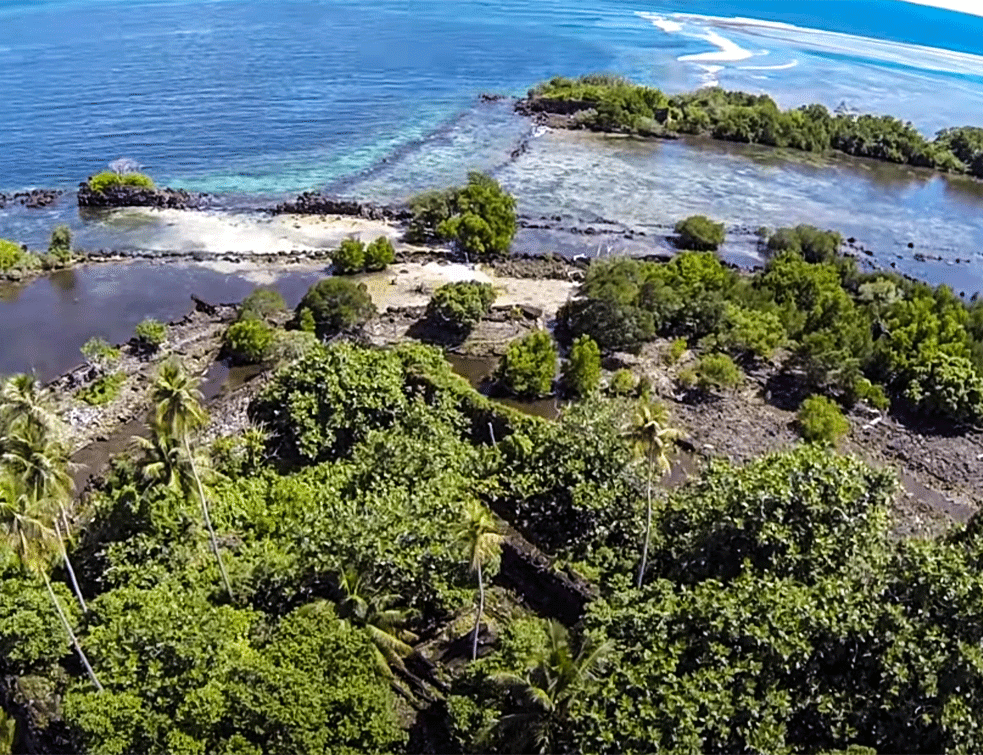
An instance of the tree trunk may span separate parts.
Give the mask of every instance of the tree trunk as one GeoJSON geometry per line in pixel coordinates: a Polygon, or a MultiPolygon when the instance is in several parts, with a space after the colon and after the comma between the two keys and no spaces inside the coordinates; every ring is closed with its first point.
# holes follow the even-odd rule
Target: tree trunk
{"type": "Polygon", "coordinates": [[[650,452],[647,486],[647,498],[646,521],[645,533],[643,545],[642,557],[638,574],[636,588],[641,589],[647,564],[647,558],[650,541],[650,537],[652,513],[652,487],[653,465],[650,452]]]}
{"type": "Polygon", "coordinates": [[[203,487],[196,469],[192,455],[189,442],[186,435],[185,440],[185,447],[192,473],[195,480],[202,509],[204,519],[210,538],[212,548],[218,563],[223,581],[230,599],[234,600],[233,594],[229,579],[222,560],[216,536],[211,522],[210,515],[203,487]]]}
{"type": "Polygon", "coordinates": [[[473,640],[472,655],[472,660],[476,660],[477,656],[478,637],[480,628],[480,624],[484,606],[484,593],[482,567],[479,562],[477,569],[477,573],[479,590],[479,602],[476,617],[473,640]]]}
{"type": "Polygon", "coordinates": [[[74,593],[84,613],[88,613],[88,609],[83,597],[73,568],[67,553],[58,523],[55,521],[55,528],[62,554],[63,560],[71,582],[74,593]]]}
{"type": "Polygon", "coordinates": [[[71,641],[91,680],[99,692],[103,692],[103,688],[95,674],[72,628],[59,603],[56,595],[46,574],[41,573],[53,604],[62,623],[69,636],[71,641]]]}

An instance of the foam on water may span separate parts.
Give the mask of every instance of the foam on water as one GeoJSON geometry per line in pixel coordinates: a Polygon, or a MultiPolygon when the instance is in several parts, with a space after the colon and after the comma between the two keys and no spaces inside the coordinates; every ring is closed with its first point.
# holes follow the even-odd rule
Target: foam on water
{"type": "Polygon", "coordinates": [[[983,6],[981,6],[979,0],[901,0],[904,2],[932,7],[961,13],[969,15],[983,16],[983,6]]]}
{"type": "Polygon", "coordinates": [[[752,57],[753,53],[741,47],[729,39],[712,30],[705,32],[704,38],[718,48],[718,52],[710,52],[684,55],[677,57],[678,61],[701,62],[717,61],[722,62],[735,62],[752,57]]]}

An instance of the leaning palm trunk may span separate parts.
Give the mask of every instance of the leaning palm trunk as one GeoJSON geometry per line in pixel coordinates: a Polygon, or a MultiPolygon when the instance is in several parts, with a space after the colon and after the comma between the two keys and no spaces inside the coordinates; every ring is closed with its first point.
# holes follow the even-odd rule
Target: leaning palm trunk
{"type": "Polygon", "coordinates": [[[230,599],[235,600],[227,573],[222,560],[216,536],[212,524],[204,490],[191,453],[190,445],[186,435],[185,440],[185,447],[192,474],[195,480],[204,518],[209,535],[213,551],[217,560],[223,581],[230,599]]]}
{"type": "Polygon", "coordinates": [[[64,564],[69,575],[74,593],[84,613],[88,613],[88,609],[83,597],[73,568],[65,547],[60,528],[56,519],[55,524],[55,529],[61,552],[64,564]]]}
{"type": "Polygon", "coordinates": [[[646,524],[641,561],[638,574],[636,587],[641,590],[647,565],[647,559],[650,542],[652,511],[652,487],[653,465],[652,457],[650,451],[647,486],[647,495],[646,524]]]}
{"type": "Polygon", "coordinates": [[[480,624],[483,612],[484,604],[484,593],[482,567],[479,561],[477,568],[477,574],[479,590],[479,602],[477,611],[474,631],[473,636],[472,660],[476,660],[477,654],[478,639],[480,628],[480,624]]]}
{"type": "Polygon", "coordinates": [[[59,603],[56,595],[46,574],[41,573],[53,604],[62,623],[69,636],[71,641],[91,680],[99,692],[103,692],[103,688],[95,674],[70,624],[59,603]]]}

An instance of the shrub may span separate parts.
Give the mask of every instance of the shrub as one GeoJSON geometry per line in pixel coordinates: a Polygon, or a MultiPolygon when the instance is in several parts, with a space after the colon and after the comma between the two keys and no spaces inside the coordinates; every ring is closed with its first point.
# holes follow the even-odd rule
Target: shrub
{"type": "Polygon", "coordinates": [[[793,228],[780,228],[769,236],[767,246],[768,253],[773,256],[785,252],[791,252],[799,254],[808,262],[813,263],[830,262],[834,261],[843,242],[842,235],[833,231],[824,231],[809,225],[800,225],[793,228]]]}
{"type": "Polygon", "coordinates": [[[88,185],[91,190],[98,193],[103,193],[108,189],[123,186],[146,189],[154,189],[155,185],[152,179],[145,174],[134,172],[121,175],[113,171],[104,171],[89,178],[88,185]]]}
{"type": "Polygon", "coordinates": [[[81,388],[74,394],[77,399],[93,406],[98,406],[110,403],[118,397],[126,378],[122,371],[103,375],[89,385],[81,388]]]}
{"type": "Polygon", "coordinates": [[[627,396],[633,392],[637,386],[636,376],[628,369],[623,368],[616,371],[612,377],[609,386],[611,393],[618,396],[627,396]]]}
{"type": "Polygon", "coordinates": [[[563,373],[563,380],[568,390],[573,394],[579,397],[588,396],[597,390],[601,375],[601,358],[599,346],[587,335],[576,338],[571,348],[569,359],[565,365],[563,373]]]}
{"type": "Polygon", "coordinates": [[[150,318],[146,318],[137,325],[135,329],[135,339],[138,349],[143,352],[150,353],[157,351],[161,345],[165,342],[167,333],[166,326],[155,319],[150,318]]]}
{"type": "Polygon", "coordinates": [[[450,283],[440,286],[434,293],[428,305],[428,316],[459,330],[470,330],[486,315],[495,299],[495,292],[490,284],[471,281],[450,283]]]}
{"type": "Polygon", "coordinates": [[[688,343],[686,338],[677,338],[671,342],[667,351],[664,356],[664,363],[669,366],[676,365],[688,348],[688,343]]]}
{"type": "Polygon", "coordinates": [[[297,308],[298,323],[304,326],[304,309],[308,310],[313,321],[316,334],[321,337],[332,335],[344,329],[359,326],[375,315],[376,309],[364,284],[333,277],[324,279],[313,285],[304,296],[297,308]]]}
{"type": "Polygon", "coordinates": [[[705,216],[697,215],[687,218],[677,223],[674,230],[679,236],[678,245],[683,249],[701,251],[716,251],[725,239],[724,224],[716,223],[705,216]]]}
{"type": "Polygon", "coordinates": [[[845,395],[845,399],[848,405],[852,405],[859,401],[863,401],[872,407],[883,411],[890,408],[890,400],[881,386],[873,383],[865,377],[860,376],[853,381],[845,395]]]}
{"type": "Polygon", "coordinates": [[[747,309],[727,303],[723,322],[718,332],[704,339],[701,344],[709,348],[720,350],[739,358],[754,357],[766,360],[771,357],[775,349],[786,340],[786,331],[779,316],[773,312],[747,309]]]}
{"type": "Polygon", "coordinates": [[[380,236],[366,247],[364,258],[364,269],[371,272],[384,270],[389,265],[393,263],[395,259],[395,251],[391,242],[386,236],[380,236]]]}
{"type": "Polygon", "coordinates": [[[246,318],[238,321],[230,325],[223,336],[223,345],[226,355],[236,363],[258,363],[264,360],[274,339],[274,330],[263,321],[255,318],[246,318]]]}
{"type": "Polygon", "coordinates": [[[556,370],[557,352],[550,334],[544,331],[536,331],[510,343],[496,373],[498,379],[508,390],[517,395],[525,397],[543,396],[550,393],[556,370]]]}
{"type": "Polygon", "coordinates": [[[312,313],[310,309],[305,307],[300,310],[297,326],[298,325],[298,330],[312,334],[316,333],[316,324],[312,313]]]}
{"type": "Polygon", "coordinates": [[[273,288],[257,287],[243,299],[239,308],[238,319],[254,318],[267,319],[276,314],[286,310],[286,304],[281,294],[273,288]]]}
{"type": "Polygon", "coordinates": [[[983,420],[983,378],[970,360],[964,357],[935,352],[923,355],[915,364],[911,380],[905,396],[916,403],[920,409],[929,413],[940,414],[956,422],[977,423],[983,420]]]}
{"type": "Polygon", "coordinates": [[[332,255],[332,260],[337,272],[346,275],[361,273],[365,267],[365,246],[362,241],[352,238],[347,238],[342,241],[339,247],[332,255]]]}
{"type": "Polygon", "coordinates": [[[70,229],[65,225],[59,225],[54,228],[50,237],[48,249],[48,253],[55,266],[63,267],[67,265],[71,262],[72,256],[71,246],[72,242],[72,237],[70,229]]]}
{"type": "Polygon", "coordinates": [[[450,218],[453,213],[456,189],[449,189],[440,191],[429,191],[412,197],[409,201],[409,205],[412,216],[407,233],[407,240],[414,242],[425,242],[434,240],[439,238],[438,229],[442,223],[450,218]]]}
{"type": "Polygon", "coordinates": [[[844,417],[840,408],[836,403],[823,396],[814,395],[809,397],[801,404],[797,416],[797,426],[802,437],[809,442],[815,442],[835,444],[845,435],[849,432],[850,426],[848,420],[844,417]]]}
{"type": "Polygon", "coordinates": [[[684,385],[694,386],[703,391],[732,389],[740,385],[743,379],[743,373],[730,357],[724,354],[715,353],[704,356],[694,368],[680,372],[679,378],[684,385]]]}
{"type": "Polygon", "coordinates": [[[460,250],[478,259],[504,255],[508,250],[516,231],[516,203],[514,198],[503,190],[495,180],[481,173],[471,172],[466,187],[455,189],[449,203],[450,215],[436,226],[436,235],[448,241],[453,241],[460,250]]]}
{"type": "Polygon", "coordinates": [[[86,342],[81,348],[81,352],[88,362],[100,370],[104,370],[117,361],[121,355],[120,348],[112,346],[104,339],[100,337],[93,337],[86,342]]]}
{"type": "Polygon", "coordinates": [[[274,331],[273,341],[267,352],[266,360],[275,365],[282,365],[291,363],[306,356],[319,342],[313,331],[297,330],[278,330],[274,331]]]}
{"type": "Polygon", "coordinates": [[[0,239],[0,271],[7,271],[16,267],[22,262],[24,255],[22,247],[15,242],[4,239],[0,239]]]}

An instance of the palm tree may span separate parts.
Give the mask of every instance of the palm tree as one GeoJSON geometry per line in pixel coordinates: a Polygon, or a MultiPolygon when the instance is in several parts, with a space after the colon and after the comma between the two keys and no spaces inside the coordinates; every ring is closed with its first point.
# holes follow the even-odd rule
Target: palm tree
{"type": "Polygon", "coordinates": [[[472,648],[472,660],[476,659],[479,629],[484,607],[483,566],[499,556],[503,539],[497,520],[486,508],[476,501],[472,501],[467,507],[458,535],[460,543],[464,546],[471,571],[477,574],[479,594],[479,601],[476,614],[472,648]]]}
{"type": "Polygon", "coordinates": [[[652,488],[656,467],[661,475],[669,471],[671,466],[667,457],[667,451],[682,434],[676,429],[668,426],[668,414],[663,404],[645,400],[637,404],[630,428],[627,433],[635,445],[636,454],[647,461],[646,522],[642,555],[636,586],[641,589],[646,569],[651,533],[652,511],[652,488]]]}
{"type": "Polygon", "coordinates": [[[190,434],[205,424],[207,416],[201,405],[202,394],[197,388],[198,381],[188,375],[178,361],[171,359],[161,365],[152,390],[152,399],[156,407],[156,431],[166,429],[167,433],[174,442],[183,445],[189,470],[194,481],[203,516],[220,572],[230,600],[234,600],[232,588],[224,565],[212,522],[206,496],[190,445],[190,434]]]}
{"type": "Polygon", "coordinates": [[[4,441],[4,450],[0,458],[10,474],[16,477],[23,486],[25,494],[37,505],[45,508],[49,504],[56,508],[58,513],[53,519],[53,526],[60,552],[74,592],[83,610],[88,610],[65,546],[65,540],[71,537],[68,509],[73,496],[74,483],[68,473],[67,449],[50,425],[28,420],[14,423],[4,441]]]}
{"type": "Polygon", "coordinates": [[[50,435],[57,439],[63,438],[66,433],[65,425],[51,406],[47,396],[42,390],[34,377],[26,374],[18,374],[4,380],[0,386],[0,436],[7,436],[16,423],[24,422],[46,429],[50,435]]]}
{"type": "Polygon", "coordinates": [[[58,517],[53,511],[45,511],[28,492],[21,481],[8,475],[0,480],[0,534],[15,554],[24,570],[42,577],[55,610],[91,680],[100,693],[103,689],[82,648],[57,598],[47,574],[47,569],[56,535],[52,528],[45,525],[44,520],[58,517]]]}
{"type": "Polygon", "coordinates": [[[549,643],[544,654],[535,659],[535,664],[523,674],[509,673],[498,673],[491,676],[492,681],[513,690],[527,710],[503,716],[485,733],[485,738],[493,731],[510,743],[513,752],[555,752],[563,736],[571,707],[588,685],[596,680],[595,672],[614,646],[609,641],[596,646],[586,641],[575,655],[571,646],[567,629],[560,622],[552,621],[548,624],[549,643]]]}
{"type": "Polygon", "coordinates": [[[392,667],[407,673],[404,660],[415,652],[413,647],[409,644],[418,640],[418,636],[404,628],[414,613],[410,610],[393,608],[400,596],[379,593],[365,589],[363,577],[356,569],[346,569],[340,577],[340,586],[343,597],[338,605],[339,617],[350,625],[364,629],[373,642],[379,674],[389,679],[393,679],[392,667]]]}

